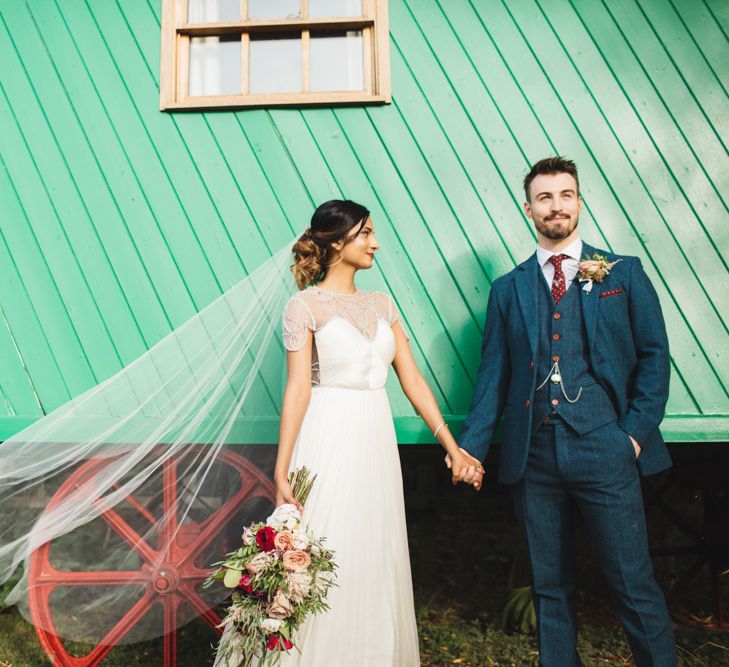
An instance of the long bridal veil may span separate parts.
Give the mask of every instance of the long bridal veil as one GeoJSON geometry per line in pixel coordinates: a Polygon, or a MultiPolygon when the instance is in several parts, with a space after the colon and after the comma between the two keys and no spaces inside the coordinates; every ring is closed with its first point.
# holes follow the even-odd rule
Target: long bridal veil
{"type": "Polygon", "coordinates": [[[275,453],[276,438],[282,393],[285,356],[280,333],[281,313],[295,286],[289,270],[291,251],[290,244],[124,369],[0,444],[0,584],[23,572],[6,601],[17,604],[27,619],[50,633],[72,640],[112,644],[137,641],[164,634],[198,616],[211,615],[210,608],[225,594],[217,587],[203,590],[199,584],[209,565],[239,543],[243,522],[264,518],[274,502],[271,474],[275,453]]]}

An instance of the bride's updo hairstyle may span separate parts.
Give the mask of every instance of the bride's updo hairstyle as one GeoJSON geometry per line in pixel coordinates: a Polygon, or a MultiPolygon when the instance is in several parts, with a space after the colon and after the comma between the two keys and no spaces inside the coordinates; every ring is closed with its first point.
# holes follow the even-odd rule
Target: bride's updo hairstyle
{"type": "Polygon", "coordinates": [[[299,289],[304,289],[321,281],[325,276],[329,266],[337,262],[340,252],[332,244],[339,242],[346,242],[357,235],[366,222],[370,214],[366,207],[348,200],[331,200],[320,205],[313,214],[310,225],[294,244],[292,249],[294,260],[291,270],[299,289]]]}

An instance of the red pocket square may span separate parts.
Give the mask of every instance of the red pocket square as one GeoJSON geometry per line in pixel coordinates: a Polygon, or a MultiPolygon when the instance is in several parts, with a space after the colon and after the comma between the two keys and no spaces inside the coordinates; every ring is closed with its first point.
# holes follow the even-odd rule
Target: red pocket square
{"type": "Polygon", "coordinates": [[[624,293],[624,289],[620,288],[615,289],[602,292],[599,294],[600,299],[624,293]]]}

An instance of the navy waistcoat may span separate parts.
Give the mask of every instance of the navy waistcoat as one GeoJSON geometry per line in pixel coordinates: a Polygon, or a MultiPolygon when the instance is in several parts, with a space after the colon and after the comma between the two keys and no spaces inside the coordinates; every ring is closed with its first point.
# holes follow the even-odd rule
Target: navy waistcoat
{"type": "Polygon", "coordinates": [[[548,380],[535,395],[535,403],[532,418],[532,432],[539,427],[550,412],[555,412],[575,431],[581,435],[617,419],[617,413],[609,396],[595,378],[590,365],[588,343],[584,323],[578,282],[574,281],[559,303],[555,303],[543,274],[539,271],[537,278],[539,283],[537,303],[538,309],[537,386],[549,375],[555,361],[558,361],[564,389],[548,380]],[[563,393],[572,401],[578,396],[581,387],[583,392],[575,403],[570,403],[563,393]]]}

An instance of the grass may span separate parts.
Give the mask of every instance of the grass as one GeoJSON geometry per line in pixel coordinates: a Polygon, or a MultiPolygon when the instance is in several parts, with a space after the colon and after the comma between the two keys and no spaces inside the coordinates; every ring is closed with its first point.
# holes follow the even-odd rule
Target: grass
{"type": "MultiPolygon", "coordinates": [[[[415,475],[416,466],[405,465],[411,555],[423,667],[444,667],[452,665],[467,667],[529,667],[539,665],[535,637],[527,634],[508,634],[498,629],[498,618],[507,594],[506,586],[520,542],[506,493],[491,483],[479,496],[466,489],[452,489],[440,473],[415,475]]],[[[633,665],[629,648],[587,544],[580,538],[577,607],[580,630],[578,648],[586,667],[633,665]]],[[[0,667],[44,667],[52,665],[38,644],[34,628],[22,619],[15,608],[0,611],[0,667]]],[[[729,664],[729,633],[677,626],[676,633],[680,667],[717,667],[729,664]]],[[[204,667],[211,664],[213,634],[198,620],[179,631],[179,667],[204,667]]],[[[109,667],[150,667],[161,665],[162,647],[159,639],[114,649],[102,664],[109,667]]],[[[705,581],[699,581],[682,602],[699,613],[708,597],[705,581]]],[[[680,563],[656,561],[657,574],[664,587],[670,585],[672,568],[680,563]]],[[[650,532],[664,534],[666,527],[653,520],[650,532]]],[[[82,655],[89,647],[77,646],[82,655]]]]}

